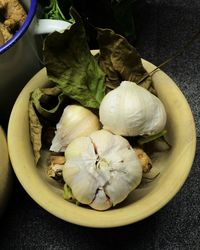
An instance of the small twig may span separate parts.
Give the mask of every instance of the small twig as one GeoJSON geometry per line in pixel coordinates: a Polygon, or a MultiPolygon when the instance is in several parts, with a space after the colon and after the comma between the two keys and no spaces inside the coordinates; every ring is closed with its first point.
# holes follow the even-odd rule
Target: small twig
{"type": "Polygon", "coordinates": [[[198,39],[200,36],[200,29],[198,32],[194,34],[190,40],[180,49],[169,58],[162,63],[158,66],[152,71],[149,73],[147,73],[136,83],[139,84],[149,77],[151,75],[156,71],[167,64],[168,63],[172,61],[174,59],[179,56],[188,48],[192,45],[194,41],[198,39]]]}

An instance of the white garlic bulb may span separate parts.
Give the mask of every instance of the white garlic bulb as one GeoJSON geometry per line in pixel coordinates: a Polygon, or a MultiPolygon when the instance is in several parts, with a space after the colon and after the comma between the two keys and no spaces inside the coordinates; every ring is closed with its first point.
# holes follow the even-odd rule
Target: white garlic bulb
{"type": "Polygon", "coordinates": [[[68,146],[65,152],[65,157],[66,161],[63,170],[63,178],[67,185],[71,188],[74,198],[83,204],[86,204],[95,209],[100,210],[105,210],[123,201],[127,197],[129,193],[137,187],[141,181],[142,175],[142,169],[141,164],[135,152],[126,139],[118,135],[114,135],[106,130],[99,130],[86,137],[80,137],[72,141],[68,146]]]}
{"type": "Polygon", "coordinates": [[[89,110],[79,105],[68,105],[64,110],[59,122],[56,126],[57,131],[56,129],[55,135],[52,141],[52,146],[51,144],[50,150],[56,152],[64,152],[68,144],[74,139],[81,136],[86,136],[90,134],[95,131],[100,129],[100,123],[98,117],[89,110]]]}
{"type": "Polygon", "coordinates": [[[125,136],[134,136],[148,134],[146,135],[154,134],[158,133],[164,129],[166,122],[166,112],[164,106],[159,98],[158,98],[143,87],[139,86],[135,83],[127,81],[123,81],[120,86],[113,90],[108,93],[103,99],[101,103],[99,112],[100,118],[101,123],[103,124],[103,128],[117,134],[125,136]]]}

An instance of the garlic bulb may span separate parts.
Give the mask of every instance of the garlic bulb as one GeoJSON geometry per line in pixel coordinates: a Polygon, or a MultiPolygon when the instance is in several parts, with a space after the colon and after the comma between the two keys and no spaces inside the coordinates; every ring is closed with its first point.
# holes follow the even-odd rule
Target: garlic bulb
{"type": "Polygon", "coordinates": [[[100,129],[100,123],[97,116],[94,114],[89,110],[79,105],[68,105],[64,110],[59,122],[56,126],[57,131],[56,129],[55,135],[52,141],[52,146],[51,144],[50,150],[56,152],[64,152],[68,144],[74,139],[81,136],[86,136],[95,131],[100,129]]]}
{"type": "Polygon", "coordinates": [[[125,136],[134,136],[147,134],[148,135],[157,133],[164,129],[166,122],[166,112],[164,106],[160,100],[154,95],[144,88],[139,86],[135,83],[127,81],[123,81],[120,86],[113,90],[108,93],[103,99],[101,103],[99,112],[100,118],[101,123],[103,124],[103,128],[117,134],[125,136]]]}
{"type": "Polygon", "coordinates": [[[106,130],[99,130],[86,137],[80,137],[72,141],[68,146],[65,152],[65,157],[66,161],[63,170],[63,178],[67,185],[71,188],[74,198],[83,204],[86,204],[95,209],[100,210],[105,210],[123,201],[127,197],[129,193],[137,187],[141,181],[142,175],[142,169],[141,164],[135,152],[126,139],[118,135],[114,135],[106,130]]]}

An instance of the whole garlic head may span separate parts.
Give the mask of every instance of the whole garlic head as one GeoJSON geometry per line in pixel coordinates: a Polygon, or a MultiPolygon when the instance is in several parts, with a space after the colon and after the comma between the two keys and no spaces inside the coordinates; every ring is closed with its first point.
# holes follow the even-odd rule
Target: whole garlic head
{"type": "Polygon", "coordinates": [[[100,210],[105,210],[123,201],[127,197],[129,193],[137,187],[141,181],[142,175],[142,169],[141,164],[135,152],[126,139],[118,135],[114,135],[106,130],[99,130],[86,137],[80,137],[72,141],[68,146],[65,152],[65,156],[66,162],[63,169],[63,177],[65,182],[71,189],[74,197],[83,204],[86,204],[95,209],[100,210]]]}
{"type": "Polygon", "coordinates": [[[56,126],[57,131],[56,129],[55,135],[52,141],[52,146],[51,144],[50,150],[56,152],[64,152],[68,144],[74,139],[81,136],[86,136],[90,134],[95,131],[100,129],[100,123],[98,117],[89,110],[79,105],[68,105],[64,110],[59,122],[56,126]]]}
{"type": "Polygon", "coordinates": [[[127,81],[123,81],[120,86],[113,90],[108,93],[103,99],[101,103],[99,111],[100,119],[101,123],[103,124],[103,128],[117,134],[125,136],[134,136],[148,134],[146,135],[154,134],[158,133],[164,129],[166,122],[166,112],[164,106],[159,98],[158,98],[143,87],[139,86],[135,83],[127,81]]]}

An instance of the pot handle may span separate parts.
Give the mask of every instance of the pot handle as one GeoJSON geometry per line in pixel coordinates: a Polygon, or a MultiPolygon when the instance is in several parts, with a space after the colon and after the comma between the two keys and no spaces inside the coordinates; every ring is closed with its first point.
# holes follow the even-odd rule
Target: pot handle
{"type": "Polygon", "coordinates": [[[55,31],[59,31],[60,32],[70,27],[71,25],[72,24],[66,21],[61,20],[47,19],[39,19],[36,24],[35,27],[34,33],[37,35],[47,34],[51,33],[55,31]]]}

